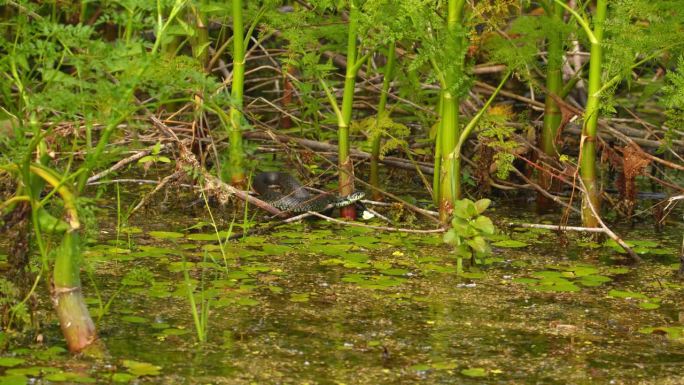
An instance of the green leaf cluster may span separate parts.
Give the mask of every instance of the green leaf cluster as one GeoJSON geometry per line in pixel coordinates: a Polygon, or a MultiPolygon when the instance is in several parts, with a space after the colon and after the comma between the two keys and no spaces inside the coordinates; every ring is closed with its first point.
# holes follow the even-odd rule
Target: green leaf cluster
{"type": "Polygon", "coordinates": [[[480,120],[479,125],[478,137],[486,146],[492,148],[495,153],[493,160],[496,167],[496,173],[498,178],[503,180],[507,179],[514,167],[512,162],[516,159],[512,152],[521,145],[514,139],[515,129],[506,123],[512,114],[509,108],[497,106],[495,106],[480,120]]]}
{"type": "Polygon", "coordinates": [[[684,54],[678,58],[677,70],[668,73],[666,79],[666,85],[663,89],[664,97],[663,101],[666,108],[667,121],[668,129],[665,136],[663,146],[671,147],[673,140],[681,140],[684,136],[679,128],[684,126],[684,54]]]}
{"type": "Polygon", "coordinates": [[[522,15],[513,20],[504,34],[488,34],[483,43],[483,49],[487,54],[490,61],[505,64],[521,78],[529,82],[533,81],[537,71],[546,72],[544,63],[538,54],[540,47],[544,47],[547,37],[558,34],[567,38],[573,30],[572,25],[558,22],[545,13],[539,16],[527,15],[522,15]]]}
{"type": "Polygon", "coordinates": [[[482,215],[492,202],[488,199],[482,199],[475,202],[469,199],[462,199],[455,202],[453,213],[454,216],[451,222],[451,227],[445,234],[443,238],[444,242],[453,246],[457,257],[462,258],[466,258],[477,257],[481,258],[491,253],[491,249],[488,240],[495,232],[495,227],[491,219],[486,216],[482,215]]]}
{"type": "Polygon", "coordinates": [[[31,327],[31,315],[27,306],[20,296],[21,294],[17,287],[10,281],[0,276],[0,326],[6,329],[10,327],[22,329],[31,327]]]}
{"type": "Polygon", "coordinates": [[[379,136],[387,139],[380,148],[380,157],[383,158],[389,152],[404,147],[408,146],[406,139],[410,134],[410,129],[405,125],[395,121],[390,116],[390,111],[385,111],[379,115],[372,116],[359,121],[353,121],[351,127],[352,132],[357,132],[362,131],[367,133],[368,137],[368,146],[370,147],[373,140],[379,136]]]}

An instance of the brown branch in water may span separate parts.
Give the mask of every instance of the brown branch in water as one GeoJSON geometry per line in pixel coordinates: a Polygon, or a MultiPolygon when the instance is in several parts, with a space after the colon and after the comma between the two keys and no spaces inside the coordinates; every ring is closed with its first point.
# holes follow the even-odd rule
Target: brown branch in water
{"type": "Polygon", "coordinates": [[[600,233],[604,233],[604,229],[600,228],[581,227],[575,226],[553,225],[545,224],[523,223],[519,223],[511,222],[506,225],[513,227],[528,228],[539,229],[543,229],[559,231],[574,231],[579,232],[600,233]]]}
{"type": "Polygon", "coordinates": [[[131,215],[148,203],[155,194],[168,184],[181,178],[186,174],[182,171],[175,171],[174,173],[163,178],[151,192],[145,195],[141,201],[131,210],[130,215],[131,215]]]}
{"type": "Polygon", "coordinates": [[[532,181],[516,168],[513,168],[512,171],[538,192],[554,202],[576,213],[581,213],[578,209],[569,204],[565,202],[560,198],[550,193],[542,187],[532,181]]]}
{"type": "MultiPolygon", "coordinates": [[[[102,178],[146,156],[151,154],[154,146],[153,146],[146,149],[139,151],[134,154],[119,161],[109,168],[88,178],[87,181],[88,184],[92,184],[102,178]]],[[[175,143],[166,143],[160,146],[160,150],[164,150],[169,148],[174,147],[175,143]]]]}
{"type": "MultiPolygon", "coordinates": [[[[501,90],[499,94],[506,97],[523,102],[531,106],[536,107],[542,109],[545,107],[544,103],[539,102],[535,100],[518,95],[509,91],[501,90]]],[[[489,94],[493,93],[497,89],[495,87],[483,82],[477,81],[473,84],[479,88],[486,93],[489,94]]]]}
{"type": "MultiPolygon", "coordinates": [[[[585,201],[589,207],[592,213],[597,220],[600,226],[604,231],[605,234],[612,239],[622,247],[629,255],[633,262],[638,263],[642,261],[642,260],[631,248],[604,223],[598,211],[591,201],[591,199],[586,199],[585,201]]],[[[578,179],[583,190],[586,191],[586,187],[583,182],[581,178],[578,179]]]]}
{"type": "Polygon", "coordinates": [[[424,234],[433,233],[442,233],[446,230],[444,228],[430,229],[411,229],[391,227],[383,226],[367,225],[362,223],[356,222],[352,222],[336,219],[317,212],[308,212],[308,214],[314,216],[318,217],[327,221],[348,226],[360,227],[377,230],[397,232],[412,233],[424,234]]]}

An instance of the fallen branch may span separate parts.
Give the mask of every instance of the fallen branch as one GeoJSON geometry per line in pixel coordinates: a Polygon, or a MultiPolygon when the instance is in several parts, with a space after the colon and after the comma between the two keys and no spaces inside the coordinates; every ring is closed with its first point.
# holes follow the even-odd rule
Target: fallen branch
{"type": "MultiPolygon", "coordinates": [[[[630,247],[605,224],[600,215],[598,211],[591,201],[591,199],[585,199],[584,201],[590,209],[592,213],[596,219],[606,235],[612,239],[622,247],[627,253],[629,255],[633,262],[638,263],[642,261],[642,260],[630,247]]],[[[586,194],[586,187],[583,182],[581,178],[578,178],[579,181],[583,190],[583,193],[586,194]]]]}
{"type": "MultiPolygon", "coordinates": [[[[629,255],[633,262],[641,262],[641,259],[626,243],[607,227],[597,227],[595,228],[587,227],[567,226],[559,225],[535,224],[529,223],[516,223],[510,222],[507,226],[524,228],[545,229],[557,231],[571,231],[593,233],[601,233],[605,234],[621,246],[629,255]]],[[[599,221],[603,226],[603,223],[599,217],[599,221]]]]}
{"type": "Polygon", "coordinates": [[[510,222],[507,226],[513,227],[543,229],[558,231],[574,231],[579,232],[600,233],[604,233],[604,229],[600,228],[586,227],[571,226],[557,225],[539,224],[529,223],[518,223],[510,222]]]}
{"type": "Polygon", "coordinates": [[[172,174],[167,176],[160,181],[150,193],[146,194],[140,202],[131,210],[130,215],[131,215],[148,203],[155,194],[159,191],[165,186],[173,181],[179,180],[179,179],[186,174],[182,171],[177,171],[172,174]]]}
{"type": "MultiPolygon", "coordinates": [[[[149,147],[149,148],[139,151],[134,154],[119,161],[109,168],[88,178],[86,183],[90,184],[103,178],[111,173],[116,171],[124,167],[129,164],[134,162],[152,153],[154,146],[149,147]]],[[[166,143],[161,145],[159,149],[164,150],[174,147],[176,145],[173,143],[166,143]]]]}
{"type": "Polygon", "coordinates": [[[368,225],[361,223],[357,222],[353,222],[336,219],[317,212],[308,212],[309,215],[315,216],[330,222],[349,226],[360,227],[377,230],[397,232],[412,233],[424,234],[431,233],[442,233],[446,230],[444,228],[430,229],[425,230],[419,229],[411,229],[401,228],[382,226],[368,225]]]}

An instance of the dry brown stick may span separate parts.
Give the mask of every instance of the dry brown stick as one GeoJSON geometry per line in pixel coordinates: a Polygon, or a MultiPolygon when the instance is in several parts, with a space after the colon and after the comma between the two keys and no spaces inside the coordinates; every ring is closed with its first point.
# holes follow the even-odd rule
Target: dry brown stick
{"type": "MultiPolygon", "coordinates": [[[[514,93],[501,90],[499,94],[506,97],[523,102],[532,106],[537,107],[542,109],[545,107],[544,103],[539,102],[535,100],[518,95],[514,93]]],[[[475,86],[483,89],[486,93],[491,94],[496,90],[496,87],[490,85],[484,82],[476,81],[475,86]]]]}
{"type": "Polygon", "coordinates": [[[425,234],[430,233],[442,233],[446,230],[444,228],[430,229],[425,230],[417,229],[413,229],[399,228],[383,226],[367,225],[362,223],[345,221],[333,218],[330,217],[317,212],[308,212],[308,214],[318,217],[325,220],[329,222],[351,226],[367,228],[377,230],[411,233],[425,234]]]}
{"type": "MultiPolygon", "coordinates": [[[[632,111],[628,108],[625,108],[626,111],[645,129],[649,132],[649,134],[658,138],[658,135],[652,130],[650,125],[638,116],[632,111]]],[[[684,162],[684,158],[682,158],[672,147],[674,146],[667,146],[668,152],[678,159],[680,162],[684,162]]],[[[672,144],[679,146],[684,146],[684,141],[680,141],[672,140],[672,144]]]]}
{"type": "Polygon", "coordinates": [[[646,177],[656,182],[662,186],[681,192],[684,192],[684,186],[677,185],[667,181],[661,179],[656,177],[656,176],[649,174],[645,174],[646,177]]]}
{"type": "Polygon", "coordinates": [[[544,224],[524,223],[520,223],[510,222],[507,226],[513,227],[530,228],[539,229],[543,229],[559,231],[573,231],[582,232],[599,233],[603,233],[604,229],[600,228],[582,227],[574,226],[554,225],[544,224]]]}
{"type": "Polygon", "coordinates": [[[185,173],[179,170],[170,175],[168,175],[162,179],[152,191],[144,196],[141,200],[131,211],[129,215],[131,215],[148,203],[151,198],[159,191],[165,186],[169,183],[182,177],[185,173]]]}
{"type": "MultiPolygon", "coordinates": [[[[635,138],[625,135],[625,137],[630,139],[633,143],[643,147],[655,149],[661,147],[662,143],[661,142],[649,139],[635,138]]],[[[569,125],[565,127],[564,131],[572,134],[581,135],[581,127],[569,125]]],[[[603,132],[598,135],[603,142],[604,140],[617,137],[613,134],[613,132],[603,132]]],[[[616,132],[619,132],[616,128],[616,132]]]]}
{"type": "Polygon", "coordinates": [[[512,171],[527,183],[533,188],[541,194],[558,204],[565,207],[570,210],[576,213],[581,213],[578,209],[567,203],[558,197],[550,193],[543,188],[539,185],[533,182],[522,173],[517,168],[513,168],[512,171]]]}
{"type": "MultiPolygon", "coordinates": [[[[98,173],[92,176],[87,179],[87,183],[90,184],[101,179],[109,174],[118,170],[129,164],[134,162],[152,153],[154,146],[145,149],[140,151],[126,158],[122,159],[109,168],[98,173]]],[[[175,145],[172,143],[166,143],[160,146],[160,150],[164,150],[175,145]]]]}
{"type": "MultiPolygon", "coordinates": [[[[622,247],[628,254],[631,257],[632,261],[638,263],[642,261],[642,260],[627,244],[604,223],[598,211],[591,200],[592,199],[585,199],[586,204],[590,209],[593,215],[596,219],[606,235],[612,239],[622,247]]],[[[584,194],[586,194],[586,187],[583,182],[582,178],[578,178],[581,187],[584,194]]]]}
{"type": "Polygon", "coordinates": [[[145,196],[141,202],[133,209],[131,213],[135,212],[147,203],[151,197],[172,180],[180,178],[187,174],[183,170],[183,166],[192,168],[202,176],[203,188],[214,195],[218,195],[219,200],[223,203],[226,201],[228,196],[235,196],[256,206],[274,215],[284,218],[287,214],[270,205],[270,204],[252,196],[249,193],[236,188],[222,181],[201,167],[195,156],[187,147],[183,141],[179,140],[173,130],[155,116],[148,112],[148,116],[155,126],[166,136],[174,139],[180,153],[180,156],[178,161],[181,166],[179,170],[164,178],[160,183],[152,192],[145,196]]]}
{"type": "MultiPolygon", "coordinates": [[[[278,217],[284,218],[288,216],[285,212],[279,210],[268,203],[257,198],[251,195],[247,192],[236,188],[222,181],[217,177],[211,174],[200,166],[196,168],[201,174],[204,182],[203,186],[204,190],[215,195],[217,191],[223,192],[225,196],[234,196],[274,215],[278,217]]],[[[221,201],[224,199],[218,199],[221,201]]]]}

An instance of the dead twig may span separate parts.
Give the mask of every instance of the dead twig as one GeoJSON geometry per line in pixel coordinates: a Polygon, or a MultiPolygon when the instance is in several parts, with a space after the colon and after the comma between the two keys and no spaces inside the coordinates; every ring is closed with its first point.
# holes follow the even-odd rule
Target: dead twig
{"type": "Polygon", "coordinates": [[[377,230],[397,232],[412,233],[424,234],[433,233],[441,233],[445,231],[445,229],[441,227],[436,229],[411,229],[381,226],[369,225],[357,222],[353,222],[336,219],[317,212],[308,212],[309,215],[315,216],[325,220],[329,222],[350,226],[367,228],[377,230]]]}
{"type": "MultiPolygon", "coordinates": [[[[638,263],[642,262],[642,260],[631,247],[608,227],[603,221],[598,211],[591,201],[591,199],[585,199],[584,201],[590,209],[592,213],[596,219],[606,235],[612,239],[617,243],[625,250],[632,260],[633,262],[638,263]]],[[[582,178],[577,178],[583,190],[584,194],[586,194],[586,187],[584,184],[582,178]]]]}
{"type": "Polygon", "coordinates": [[[575,226],[555,225],[544,224],[524,223],[518,223],[510,222],[507,226],[513,227],[543,229],[558,231],[574,231],[579,232],[600,233],[604,233],[604,229],[600,228],[582,227],[575,226]]]}
{"type": "MultiPolygon", "coordinates": [[[[152,153],[154,146],[151,146],[119,161],[109,168],[88,178],[87,181],[88,184],[93,184],[93,182],[97,181],[114,172],[152,153]]],[[[176,145],[173,143],[166,143],[160,146],[160,150],[165,150],[173,147],[176,145]]]]}

